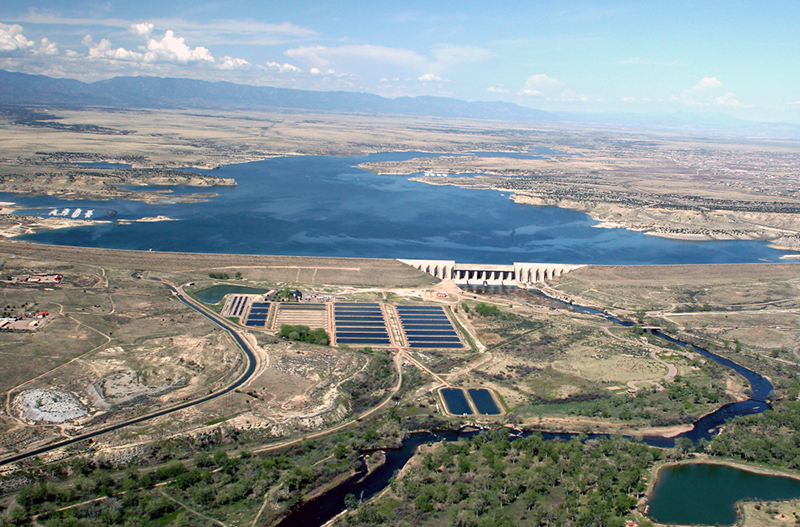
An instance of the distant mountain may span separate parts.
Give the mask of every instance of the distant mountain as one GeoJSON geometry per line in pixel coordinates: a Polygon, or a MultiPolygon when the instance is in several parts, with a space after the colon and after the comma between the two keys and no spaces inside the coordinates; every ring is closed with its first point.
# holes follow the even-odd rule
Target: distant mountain
{"type": "Polygon", "coordinates": [[[163,108],[238,109],[247,110],[276,108],[352,112],[375,114],[395,114],[547,122],[560,120],[547,112],[501,102],[469,102],[451,98],[433,97],[403,97],[390,99],[371,94],[339,91],[327,92],[241,85],[225,82],[211,82],[187,79],[150,77],[119,77],[91,83],[4,71],[0,69],[0,104],[79,106],[126,108],[163,108]]]}
{"type": "Polygon", "coordinates": [[[0,69],[0,105],[130,108],[147,108],[240,110],[291,109],[390,115],[407,115],[455,118],[471,118],[540,123],[567,123],[578,126],[586,125],[635,130],[657,130],[691,134],[711,134],[755,138],[800,138],[800,125],[781,123],[761,123],[742,120],[725,114],[676,112],[667,114],[643,113],[594,113],[548,112],[503,102],[471,102],[450,98],[428,96],[388,98],[366,93],[337,91],[315,91],[242,85],[226,82],[212,82],[179,78],[141,77],[119,77],[91,83],[4,71],[0,69]]]}

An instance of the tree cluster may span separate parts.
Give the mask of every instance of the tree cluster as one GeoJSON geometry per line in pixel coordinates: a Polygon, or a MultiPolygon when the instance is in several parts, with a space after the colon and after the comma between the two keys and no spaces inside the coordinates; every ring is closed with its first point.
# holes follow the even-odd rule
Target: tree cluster
{"type": "Polygon", "coordinates": [[[505,431],[479,434],[470,440],[441,444],[431,453],[424,455],[414,468],[392,483],[392,493],[370,504],[361,505],[347,520],[350,525],[402,525],[505,526],[528,525],[597,526],[623,526],[638,498],[646,489],[648,471],[662,453],[657,449],[623,439],[547,441],[540,435],[510,441],[505,431]]]}
{"type": "Polygon", "coordinates": [[[308,326],[302,325],[294,325],[282,324],[278,335],[289,340],[296,341],[306,342],[314,344],[327,346],[330,342],[330,338],[327,332],[322,328],[318,328],[311,330],[308,326]]]}

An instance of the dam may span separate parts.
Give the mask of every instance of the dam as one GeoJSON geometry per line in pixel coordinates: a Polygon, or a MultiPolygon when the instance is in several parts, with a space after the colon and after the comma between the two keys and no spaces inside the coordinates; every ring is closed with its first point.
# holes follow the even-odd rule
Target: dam
{"type": "Polygon", "coordinates": [[[522,287],[549,280],[567,273],[585,265],[549,263],[515,263],[511,265],[471,264],[461,264],[451,260],[433,260],[399,259],[399,261],[431,275],[442,280],[453,280],[456,284],[489,285],[515,285],[522,287]]]}

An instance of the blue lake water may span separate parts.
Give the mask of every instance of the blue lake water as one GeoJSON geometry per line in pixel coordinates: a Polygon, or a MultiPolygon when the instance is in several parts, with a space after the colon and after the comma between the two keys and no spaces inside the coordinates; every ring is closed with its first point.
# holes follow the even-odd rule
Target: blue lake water
{"type": "Polygon", "coordinates": [[[176,193],[213,191],[220,195],[203,203],[149,205],[130,201],[66,201],[47,196],[25,197],[7,193],[0,194],[0,200],[16,202],[26,207],[70,207],[116,209],[118,220],[163,215],[182,220],[174,222],[137,223],[128,225],[112,224],[44,232],[24,237],[29,240],[49,244],[164,251],[354,257],[447,259],[468,263],[552,262],[598,264],[652,264],[776,262],[782,253],[762,242],[740,241],[686,242],[651,237],[620,229],[593,228],[595,222],[583,213],[551,207],[537,207],[510,202],[509,193],[431,185],[411,181],[405,176],[380,176],[355,168],[361,162],[401,160],[432,154],[405,152],[346,158],[319,156],[293,156],[228,166],[207,173],[236,179],[240,186],[194,189],[176,188],[176,193]]]}
{"type": "Polygon", "coordinates": [[[650,507],[648,515],[659,523],[687,525],[699,524],[710,525],[729,525],[735,523],[737,518],[734,505],[737,501],[749,499],[770,501],[792,499],[800,497],[800,480],[782,476],[760,474],[729,466],[698,463],[667,467],[661,470],[653,490],[653,494],[648,503],[650,507]]]}

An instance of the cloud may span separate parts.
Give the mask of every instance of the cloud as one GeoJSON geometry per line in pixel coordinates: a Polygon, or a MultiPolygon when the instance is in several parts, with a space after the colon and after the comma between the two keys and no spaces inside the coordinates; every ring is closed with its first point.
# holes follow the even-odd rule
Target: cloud
{"type": "Polygon", "coordinates": [[[721,87],[722,83],[715,77],[705,77],[697,84],[690,89],[696,91],[700,91],[712,89],[721,87]]]}
{"type": "Polygon", "coordinates": [[[192,62],[204,61],[213,62],[215,61],[213,57],[205,47],[198,46],[193,49],[186,45],[184,37],[175,37],[173,30],[167,30],[163,38],[159,40],[148,38],[146,47],[147,51],[144,55],[144,62],[163,62],[185,64],[192,62]]]}
{"type": "Polygon", "coordinates": [[[288,63],[280,64],[276,62],[267,62],[266,67],[271,70],[280,72],[281,73],[293,72],[294,73],[302,71],[297,67],[293,65],[288,63]]]}
{"type": "Polygon", "coordinates": [[[538,74],[532,76],[526,81],[525,86],[526,88],[535,86],[538,87],[553,87],[562,84],[560,80],[552,78],[545,74],[538,74]]]}
{"type": "Polygon", "coordinates": [[[238,58],[234,58],[229,56],[225,56],[219,66],[220,69],[227,70],[245,70],[251,67],[250,63],[244,59],[238,58]]]}
{"type": "Polygon", "coordinates": [[[545,74],[537,74],[528,78],[522,88],[516,92],[518,95],[533,96],[539,97],[544,95],[546,90],[551,89],[563,83],[562,82],[545,74]]]}
{"type": "MultiPolygon", "coordinates": [[[[207,22],[200,22],[176,18],[152,19],[155,26],[173,28],[173,30],[194,39],[201,39],[208,44],[255,44],[272,45],[311,38],[319,35],[315,30],[288,22],[276,23],[265,23],[250,18],[236,19],[220,19],[207,22]]],[[[134,21],[116,18],[86,18],[65,16],[59,13],[29,10],[27,14],[17,18],[18,22],[48,25],[76,26],[84,30],[88,28],[129,28],[133,25],[140,25],[134,21]]]]}
{"type": "MultiPolygon", "coordinates": [[[[91,35],[84,36],[83,43],[89,47],[89,57],[98,59],[102,58],[112,60],[145,63],[163,63],[184,65],[197,62],[205,62],[214,63],[215,59],[205,47],[199,46],[191,48],[186,44],[184,37],[177,37],[173,30],[167,30],[161,39],[155,39],[150,37],[154,27],[152,24],[134,24],[129,28],[130,32],[141,37],[145,40],[145,45],[139,47],[138,51],[130,50],[120,47],[114,48],[108,39],[104,39],[95,44],[91,35]]],[[[228,58],[227,68],[224,61],[222,66],[227,70],[234,60],[243,60],[228,58]]]]}
{"type": "Polygon", "coordinates": [[[393,48],[371,45],[349,45],[336,47],[314,46],[304,46],[287,50],[285,54],[292,58],[305,61],[317,69],[328,68],[331,62],[335,60],[349,60],[353,59],[368,60],[397,65],[422,67],[425,63],[425,58],[413,51],[400,48],[393,48]]]}
{"type": "Polygon", "coordinates": [[[735,93],[730,91],[721,94],[722,82],[715,77],[705,77],[695,85],[688,89],[681,92],[680,96],[672,96],[670,100],[689,106],[710,106],[717,105],[742,108],[750,106],[742,103],[737,99],[735,93]]]}
{"type": "Polygon", "coordinates": [[[491,93],[509,93],[509,90],[504,87],[504,86],[500,84],[495,86],[491,86],[487,88],[487,91],[491,93]]]}
{"type": "Polygon", "coordinates": [[[749,105],[745,105],[740,102],[735,96],[734,92],[726,92],[725,94],[717,97],[716,100],[717,104],[726,106],[739,107],[749,107],[749,105]]]}
{"type": "Polygon", "coordinates": [[[129,31],[134,34],[144,39],[148,39],[152,33],[154,29],[154,24],[150,23],[139,23],[137,24],[133,24],[129,27],[129,31]]]}
{"type": "Polygon", "coordinates": [[[9,25],[0,23],[0,54],[10,54],[29,53],[35,55],[43,55],[47,56],[58,55],[59,51],[56,43],[50,41],[46,38],[42,38],[38,44],[32,40],[28,39],[23,33],[23,28],[17,24],[9,25]]]}
{"type": "Polygon", "coordinates": [[[33,41],[27,39],[22,33],[22,28],[19,24],[7,25],[0,22],[0,52],[8,52],[23,51],[33,47],[35,45],[33,41]]]}
{"type": "Polygon", "coordinates": [[[444,44],[446,45],[440,45],[434,48],[432,53],[437,62],[443,67],[445,67],[467,62],[473,62],[486,60],[491,58],[491,53],[485,49],[473,46],[458,46],[444,44]]]}
{"type": "Polygon", "coordinates": [[[439,82],[443,80],[438,76],[434,74],[430,73],[427,73],[417,78],[419,81],[426,82],[439,82]]]}
{"type": "Polygon", "coordinates": [[[587,96],[570,89],[564,89],[560,94],[557,100],[574,102],[587,102],[591,99],[587,96]]]}
{"type": "Polygon", "coordinates": [[[51,42],[46,38],[42,38],[39,47],[34,50],[34,54],[45,55],[59,55],[59,50],[55,42],[51,42]]]}

